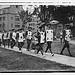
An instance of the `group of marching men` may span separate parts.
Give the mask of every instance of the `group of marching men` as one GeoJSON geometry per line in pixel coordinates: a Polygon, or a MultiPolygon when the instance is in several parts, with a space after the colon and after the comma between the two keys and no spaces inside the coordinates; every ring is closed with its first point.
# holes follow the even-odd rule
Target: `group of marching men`
{"type": "MultiPolygon", "coordinates": [[[[53,33],[53,29],[52,29],[50,24],[47,25],[47,30],[45,30],[44,27],[41,27],[39,32],[38,30],[35,34],[33,34],[32,29],[31,27],[28,27],[28,29],[25,33],[23,29],[21,29],[17,30],[17,31],[13,29],[14,30],[10,30],[9,32],[4,31],[3,33],[0,33],[0,47],[2,44],[5,48],[7,44],[8,48],[9,48],[9,45],[13,50],[13,48],[16,44],[17,43],[18,43],[18,47],[20,52],[22,52],[22,50],[21,50],[26,40],[27,42],[27,51],[30,51],[30,46],[32,42],[32,47],[33,49],[37,49],[37,55],[39,52],[40,51],[43,56],[44,54],[43,45],[46,44],[47,44],[47,49],[46,47],[45,54],[48,50],[49,48],[50,51],[52,56],[54,56],[54,54],[51,49],[51,45],[53,41],[53,35],[54,37],[53,33]]],[[[70,29],[66,29],[60,33],[60,39],[62,40],[63,39],[64,40],[64,44],[61,52],[59,53],[62,54],[63,54],[63,51],[66,47],[71,57],[71,54],[69,49],[70,45],[69,47],[70,36],[71,30],[70,29]]]]}

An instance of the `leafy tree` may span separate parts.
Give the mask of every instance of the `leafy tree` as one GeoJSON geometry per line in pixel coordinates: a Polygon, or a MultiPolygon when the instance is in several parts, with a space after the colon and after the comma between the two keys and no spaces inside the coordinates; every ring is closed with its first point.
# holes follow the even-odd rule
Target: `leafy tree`
{"type": "Polygon", "coordinates": [[[23,25],[22,23],[22,28],[24,28],[26,23],[31,21],[32,19],[31,20],[31,15],[27,13],[29,12],[27,11],[25,12],[24,10],[19,13],[20,17],[21,21],[22,19],[23,25]]]}
{"type": "Polygon", "coordinates": [[[39,7],[41,8],[41,12],[39,14],[40,19],[41,17],[41,21],[47,22],[45,21],[50,21],[50,16],[51,18],[50,14],[52,14],[52,18],[58,20],[60,23],[65,24],[70,22],[74,22],[71,20],[69,20],[69,17],[75,15],[75,6],[62,6],[58,7],[53,5],[52,6],[50,5],[46,6],[45,4],[44,6],[42,5],[39,7]]]}

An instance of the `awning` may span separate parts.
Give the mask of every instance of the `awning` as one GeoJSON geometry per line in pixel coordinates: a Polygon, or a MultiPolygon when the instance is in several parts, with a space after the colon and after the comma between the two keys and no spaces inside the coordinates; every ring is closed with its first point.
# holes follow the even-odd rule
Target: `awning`
{"type": "Polygon", "coordinates": [[[52,20],[51,22],[50,20],[50,24],[58,24],[60,22],[56,20],[52,20]]]}
{"type": "Polygon", "coordinates": [[[65,26],[73,26],[73,23],[68,23],[70,24],[65,24],[65,26]]]}
{"type": "Polygon", "coordinates": [[[45,26],[45,23],[44,22],[40,24],[39,28],[45,26]]]}

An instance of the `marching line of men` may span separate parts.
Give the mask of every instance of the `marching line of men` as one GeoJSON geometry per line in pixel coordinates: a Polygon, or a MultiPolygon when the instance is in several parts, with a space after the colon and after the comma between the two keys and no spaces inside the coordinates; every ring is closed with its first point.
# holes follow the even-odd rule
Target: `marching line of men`
{"type": "MultiPolygon", "coordinates": [[[[40,51],[42,55],[44,55],[44,51],[46,53],[48,50],[49,49],[52,56],[54,56],[54,53],[53,53],[51,48],[53,40],[54,33],[53,35],[54,32],[53,29],[52,29],[50,24],[47,25],[47,30],[45,31],[44,27],[40,27],[40,31],[37,31],[36,34],[33,34],[32,29],[31,27],[28,27],[28,29],[25,33],[23,29],[19,29],[18,31],[14,30],[14,29],[8,32],[4,31],[3,33],[0,33],[0,47],[2,43],[4,47],[7,45],[8,45],[8,49],[10,45],[12,49],[13,49],[13,48],[16,44],[17,43],[18,43],[18,47],[20,52],[22,52],[22,50],[21,50],[26,40],[27,42],[27,50],[30,51],[30,47],[32,42],[34,44],[34,48],[37,49],[37,55],[39,52],[40,51]],[[45,51],[43,50],[44,43],[45,44],[47,44],[47,47],[45,51]]],[[[61,52],[59,53],[62,54],[63,54],[64,49],[67,48],[68,52],[69,52],[70,56],[72,56],[70,52],[70,48],[69,44],[71,31],[70,29],[67,29],[63,31],[60,36],[61,42],[62,44],[62,39],[64,39],[64,44],[61,52]]]]}

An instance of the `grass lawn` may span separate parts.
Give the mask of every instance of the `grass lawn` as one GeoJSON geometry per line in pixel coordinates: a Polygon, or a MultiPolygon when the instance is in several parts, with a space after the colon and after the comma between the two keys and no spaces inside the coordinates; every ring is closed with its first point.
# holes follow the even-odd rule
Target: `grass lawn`
{"type": "MultiPolygon", "coordinates": [[[[52,48],[53,52],[59,54],[61,51],[63,46],[64,45],[59,43],[61,42],[56,42],[52,44],[52,48]]],[[[71,44],[70,45],[70,51],[73,57],[75,57],[75,45],[71,44]]],[[[66,48],[63,52],[63,54],[69,56],[68,50],[66,48]]]]}
{"type": "Polygon", "coordinates": [[[9,50],[2,48],[0,48],[0,72],[13,71],[11,72],[19,70],[20,72],[20,70],[27,71],[28,70],[29,71],[33,70],[34,71],[38,70],[41,71],[41,70],[46,71],[75,71],[75,67],[68,66],[60,64],[59,64],[55,62],[50,61],[36,57],[24,54],[9,50]]]}

